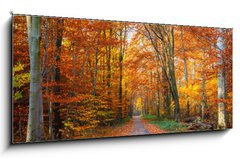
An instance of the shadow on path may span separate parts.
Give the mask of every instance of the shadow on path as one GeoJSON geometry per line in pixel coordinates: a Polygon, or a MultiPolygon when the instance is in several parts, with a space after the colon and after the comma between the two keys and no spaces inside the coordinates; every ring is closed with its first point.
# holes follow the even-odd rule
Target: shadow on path
{"type": "Polygon", "coordinates": [[[133,116],[132,120],[133,122],[133,130],[131,135],[139,135],[150,134],[148,130],[145,129],[142,122],[140,118],[140,116],[133,116]]]}

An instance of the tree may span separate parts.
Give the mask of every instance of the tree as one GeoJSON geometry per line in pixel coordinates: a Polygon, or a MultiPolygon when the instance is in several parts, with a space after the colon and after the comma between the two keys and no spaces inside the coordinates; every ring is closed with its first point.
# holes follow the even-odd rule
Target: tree
{"type": "MultiPolygon", "coordinates": [[[[187,59],[186,50],[184,41],[184,37],[183,32],[184,34],[183,26],[181,26],[181,31],[180,35],[181,33],[182,48],[183,57],[184,65],[184,79],[186,83],[186,87],[188,87],[188,74],[187,59]]],[[[189,117],[190,111],[190,104],[188,98],[189,98],[187,95],[187,100],[186,109],[187,107],[186,112],[186,116],[189,117]]]]}
{"type": "Polygon", "coordinates": [[[150,40],[157,55],[158,59],[161,63],[163,69],[163,73],[167,79],[167,81],[169,85],[174,102],[175,107],[174,110],[174,117],[176,121],[180,121],[180,109],[178,93],[176,82],[175,72],[174,53],[174,27],[172,26],[168,26],[158,25],[160,24],[153,25],[149,24],[147,27],[145,24],[145,28],[147,32],[149,40],[150,40]]]}
{"type": "Polygon", "coordinates": [[[125,48],[126,38],[127,30],[126,23],[125,23],[123,28],[121,28],[119,32],[120,32],[120,42],[119,59],[119,93],[118,91],[119,96],[119,100],[118,115],[119,120],[122,120],[123,116],[123,94],[122,96],[123,90],[122,82],[123,78],[123,64],[125,48]]]}
{"type": "Polygon", "coordinates": [[[37,16],[27,16],[28,38],[29,45],[30,61],[30,87],[29,108],[28,122],[27,133],[27,137],[26,141],[28,142],[37,141],[41,141],[43,138],[44,133],[43,126],[43,115],[42,94],[42,83],[41,70],[40,51],[40,47],[41,31],[40,33],[41,18],[37,16]]]}
{"type": "MultiPolygon", "coordinates": [[[[217,57],[218,55],[218,128],[221,129],[225,129],[226,127],[226,116],[225,104],[224,102],[226,90],[225,89],[225,78],[223,70],[223,55],[225,47],[224,44],[224,40],[222,36],[221,35],[217,38],[217,42],[216,46],[217,46],[219,50],[218,51],[217,57]]],[[[223,29],[219,29],[219,31],[221,34],[224,30],[223,29]]]]}
{"type": "MultiPolygon", "coordinates": [[[[61,78],[60,70],[60,66],[61,58],[60,58],[62,42],[63,34],[63,18],[62,20],[61,18],[57,20],[56,29],[57,29],[56,34],[57,34],[56,41],[56,52],[54,56],[55,64],[55,66],[52,66],[53,73],[55,76],[53,77],[53,81],[58,83],[59,81],[60,83],[60,76],[61,78]]],[[[55,133],[55,137],[57,138],[61,138],[61,134],[60,130],[62,127],[62,125],[60,113],[60,103],[58,102],[54,102],[53,104],[54,110],[55,128],[54,126],[55,133]]],[[[56,85],[54,88],[54,94],[56,95],[56,99],[57,97],[58,99],[61,92],[61,89],[59,85],[56,85]]]]}

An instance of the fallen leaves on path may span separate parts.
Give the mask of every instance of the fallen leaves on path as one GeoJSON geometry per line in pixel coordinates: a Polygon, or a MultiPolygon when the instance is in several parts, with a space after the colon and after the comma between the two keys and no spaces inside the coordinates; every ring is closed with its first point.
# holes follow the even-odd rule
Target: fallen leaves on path
{"type": "Polygon", "coordinates": [[[141,119],[141,120],[143,124],[145,129],[149,131],[150,134],[160,134],[167,133],[167,131],[163,130],[162,130],[157,126],[148,122],[147,120],[141,119]]]}
{"type": "Polygon", "coordinates": [[[108,130],[104,136],[109,137],[114,137],[123,136],[127,136],[131,135],[131,134],[133,130],[133,122],[132,120],[130,121],[129,122],[122,125],[114,128],[114,127],[108,130]]]}
{"type": "Polygon", "coordinates": [[[98,128],[96,131],[88,132],[85,133],[81,135],[74,137],[74,139],[81,139],[94,138],[111,137],[117,137],[126,136],[130,136],[133,130],[133,120],[129,121],[129,122],[114,126],[110,126],[102,128],[98,128]]]}

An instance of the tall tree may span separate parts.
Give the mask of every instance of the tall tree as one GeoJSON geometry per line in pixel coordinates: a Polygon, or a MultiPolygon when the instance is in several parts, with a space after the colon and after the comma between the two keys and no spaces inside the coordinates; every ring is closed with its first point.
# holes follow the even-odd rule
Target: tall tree
{"type": "Polygon", "coordinates": [[[150,40],[157,55],[158,59],[161,63],[163,70],[163,72],[167,79],[171,92],[174,102],[175,107],[174,110],[174,117],[176,121],[180,121],[180,110],[179,99],[176,81],[175,73],[174,52],[174,27],[172,26],[167,26],[156,24],[155,25],[149,24],[147,27],[145,24],[145,28],[147,32],[149,40],[150,40]]]}
{"type": "MultiPolygon", "coordinates": [[[[188,87],[188,74],[187,59],[186,50],[185,46],[184,37],[184,33],[183,26],[181,26],[181,31],[180,36],[181,34],[182,48],[183,57],[184,67],[184,78],[186,85],[187,89],[188,87]]],[[[190,104],[188,99],[189,97],[187,96],[186,112],[186,116],[188,117],[190,113],[190,104]]]]}
{"type": "MultiPolygon", "coordinates": [[[[221,35],[217,38],[217,43],[216,45],[218,49],[218,55],[217,53],[218,61],[218,128],[221,129],[225,129],[226,127],[225,105],[224,101],[225,97],[225,91],[226,93],[225,86],[224,82],[226,81],[225,79],[223,65],[223,56],[225,47],[224,44],[224,40],[222,36],[223,35],[221,35]]],[[[222,32],[224,31],[223,29],[219,29],[220,34],[224,33],[222,32]]]]}
{"type": "Polygon", "coordinates": [[[205,111],[207,104],[206,88],[206,80],[205,65],[206,65],[205,62],[205,52],[206,51],[202,50],[202,54],[201,69],[201,81],[202,79],[201,86],[201,106],[200,110],[201,120],[203,123],[205,115],[205,111]]]}
{"type": "Polygon", "coordinates": [[[40,50],[41,28],[41,18],[37,16],[27,16],[28,39],[29,46],[30,60],[30,86],[29,107],[28,123],[27,130],[27,142],[38,141],[42,140],[43,138],[44,133],[43,122],[43,118],[42,87],[41,65],[40,56],[40,50]]]}
{"type": "MultiPolygon", "coordinates": [[[[59,97],[61,92],[60,91],[61,89],[59,84],[60,81],[60,67],[61,57],[60,59],[61,50],[63,35],[63,20],[64,19],[61,18],[57,19],[56,30],[57,37],[56,42],[56,51],[54,57],[55,62],[55,66],[53,66],[53,72],[55,76],[54,77],[54,82],[58,83],[54,88],[54,95],[56,95],[58,99],[59,97]]],[[[55,137],[60,139],[61,137],[61,133],[59,130],[61,129],[62,125],[60,113],[60,103],[58,102],[54,102],[53,105],[54,109],[54,113],[55,127],[54,126],[55,133],[55,137]]]]}
{"type": "Polygon", "coordinates": [[[123,78],[123,63],[125,48],[126,37],[127,31],[126,24],[125,22],[124,27],[121,28],[119,32],[120,32],[120,42],[119,59],[119,92],[118,90],[119,98],[119,103],[118,110],[119,120],[122,120],[123,116],[123,94],[122,96],[123,90],[123,86],[122,82],[123,78]]]}

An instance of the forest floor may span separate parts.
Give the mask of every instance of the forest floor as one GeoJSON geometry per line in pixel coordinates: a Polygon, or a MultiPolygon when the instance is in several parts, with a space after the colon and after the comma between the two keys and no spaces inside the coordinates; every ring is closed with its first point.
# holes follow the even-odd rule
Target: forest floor
{"type": "Polygon", "coordinates": [[[79,136],[74,139],[89,138],[94,138],[109,137],[113,137],[132,136],[141,135],[156,134],[160,134],[168,132],[164,130],[162,130],[156,125],[151,123],[147,120],[144,119],[140,116],[133,116],[131,120],[127,122],[122,123],[115,126],[104,127],[103,129],[99,129],[98,132],[96,132],[92,134],[85,134],[83,138],[83,136],[79,136]]]}
{"type": "Polygon", "coordinates": [[[138,116],[133,116],[132,120],[133,122],[134,127],[133,128],[133,133],[130,135],[138,135],[155,134],[159,134],[166,133],[166,131],[164,130],[162,130],[157,126],[153,124],[152,124],[148,121],[143,119],[142,117],[138,116]]]}
{"type": "Polygon", "coordinates": [[[148,130],[149,132],[149,134],[161,134],[169,132],[168,131],[161,129],[160,128],[160,127],[156,125],[151,123],[150,121],[146,120],[143,118],[141,118],[141,120],[144,126],[144,128],[148,130]]]}
{"type": "Polygon", "coordinates": [[[140,116],[133,116],[131,120],[130,121],[119,126],[110,128],[104,136],[112,137],[123,136],[130,136],[141,135],[156,134],[160,134],[165,133],[168,131],[162,130],[157,126],[153,124],[146,120],[145,120],[140,116]]]}
{"type": "MultiPolygon", "coordinates": [[[[88,138],[92,138],[113,137],[133,136],[142,135],[159,134],[170,133],[187,132],[211,130],[212,129],[202,128],[197,126],[200,126],[195,123],[190,123],[190,126],[192,126],[192,129],[189,128],[189,124],[181,122],[177,122],[173,120],[169,119],[160,119],[156,117],[158,116],[152,115],[147,115],[143,116],[134,116],[120,123],[113,125],[115,126],[110,126],[98,128],[94,132],[90,133],[86,133],[86,134],[82,136],[78,136],[77,139],[88,138]]],[[[205,124],[205,126],[209,126],[207,125],[205,124]]]]}

